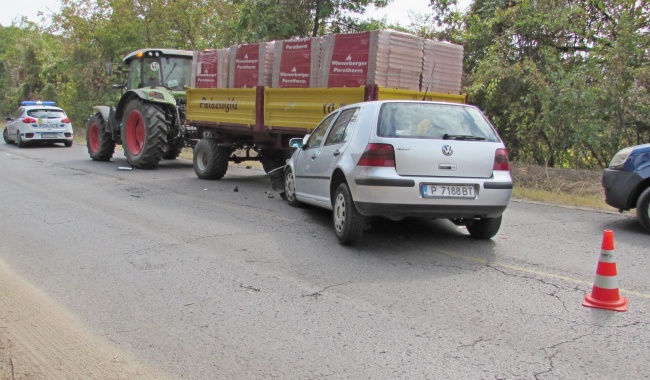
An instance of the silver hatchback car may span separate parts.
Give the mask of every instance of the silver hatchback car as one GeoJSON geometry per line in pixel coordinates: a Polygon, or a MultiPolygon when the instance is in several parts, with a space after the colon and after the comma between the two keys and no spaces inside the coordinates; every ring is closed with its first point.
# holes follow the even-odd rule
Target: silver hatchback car
{"type": "Polygon", "coordinates": [[[370,225],[371,217],[377,216],[397,220],[407,217],[446,218],[459,225],[465,225],[471,237],[488,240],[497,234],[501,224],[502,215],[508,204],[513,186],[506,149],[496,131],[479,109],[470,105],[423,101],[373,101],[346,106],[328,115],[309,136],[290,139],[290,145],[296,149],[284,170],[284,194],[289,204],[297,207],[303,203],[333,210],[333,222],[336,236],[342,244],[350,244],[357,240],[370,225]]]}

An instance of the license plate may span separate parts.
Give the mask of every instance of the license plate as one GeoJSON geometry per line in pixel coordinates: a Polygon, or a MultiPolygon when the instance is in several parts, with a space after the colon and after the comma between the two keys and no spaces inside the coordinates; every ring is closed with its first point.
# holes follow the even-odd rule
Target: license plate
{"type": "Polygon", "coordinates": [[[473,199],[476,197],[475,192],[475,187],[472,185],[464,185],[442,184],[426,184],[421,186],[422,192],[422,196],[425,198],[460,198],[473,199]]]}
{"type": "Polygon", "coordinates": [[[59,137],[59,133],[41,133],[41,138],[45,139],[52,138],[57,138],[59,137]]]}

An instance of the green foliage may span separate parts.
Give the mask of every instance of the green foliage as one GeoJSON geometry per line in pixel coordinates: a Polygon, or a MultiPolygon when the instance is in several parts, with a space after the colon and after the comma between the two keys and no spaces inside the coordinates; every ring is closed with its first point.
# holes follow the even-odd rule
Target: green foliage
{"type": "Polygon", "coordinates": [[[378,26],[386,26],[381,20],[362,21],[356,15],[362,14],[370,4],[379,7],[385,7],[390,0],[245,0],[233,1],[239,11],[239,21],[235,27],[238,41],[243,42],[284,39],[323,35],[330,33],[340,33],[361,31],[378,26]]]}
{"type": "Polygon", "coordinates": [[[519,161],[552,166],[577,168],[602,167],[620,147],[650,141],[650,64],[648,55],[650,43],[650,14],[646,1],[628,0],[537,1],[533,0],[474,0],[466,11],[458,8],[458,0],[430,0],[430,14],[412,14],[407,25],[390,25],[386,19],[364,19],[360,17],[369,5],[384,7],[391,0],[60,0],[61,7],[47,28],[23,19],[12,27],[0,27],[0,111],[8,115],[22,99],[52,99],[66,109],[76,128],[82,128],[94,105],[115,104],[120,94],[111,88],[111,84],[121,82],[121,78],[104,76],[104,63],[119,63],[126,54],[143,47],[156,47],[195,50],[226,47],[236,43],[266,41],[327,34],[391,28],[423,36],[462,44],[465,49],[463,86],[471,101],[486,112],[505,140],[512,158],[519,161]]]}
{"type": "Polygon", "coordinates": [[[465,66],[469,80],[468,91],[471,101],[487,111],[505,140],[514,159],[543,165],[565,167],[604,167],[619,147],[650,141],[650,133],[647,115],[649,101],[647,80],[648,12],[631,0],[592,2],[572,2],[523,0],[519,2],[476,0],[465,18],[466,30],[463,39],[467,48],[465,66]]]}

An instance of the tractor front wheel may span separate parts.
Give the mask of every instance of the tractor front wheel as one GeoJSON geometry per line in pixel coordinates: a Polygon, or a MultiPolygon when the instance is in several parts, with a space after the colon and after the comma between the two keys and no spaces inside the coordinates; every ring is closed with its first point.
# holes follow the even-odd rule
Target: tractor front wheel
{"type": "Polygon", "coordinates": [[[133,99],[126,107],[124,113],[121,134],[125,157],[132,166],[141,169],[151,169],[158,165],[163,157],[165,147],[167,143],[167,135],[168,127],[167,122],[163,108],[156,104],[150,103],[146,103],[140,99],[133,99]]]}
{"type": "Polygon", "coordinates": [[[109,161],[113,156],[116,144],[111,135],[111,132],[107,130],[105,122],[100,114],[95,114],[88,120],[86,137],[88,152],[91,158],[96,161],[109,161]]]}

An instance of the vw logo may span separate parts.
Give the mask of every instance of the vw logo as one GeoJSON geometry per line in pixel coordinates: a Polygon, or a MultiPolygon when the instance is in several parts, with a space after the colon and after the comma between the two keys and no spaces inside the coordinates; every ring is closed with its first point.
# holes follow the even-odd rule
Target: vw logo
{"type": "Polygon", "coordinates": [[[450,156],[453,154],[453,150],[451,146],[449,145],[443,145],[442,148],[442,153],[446,156],[450,156]]]}

